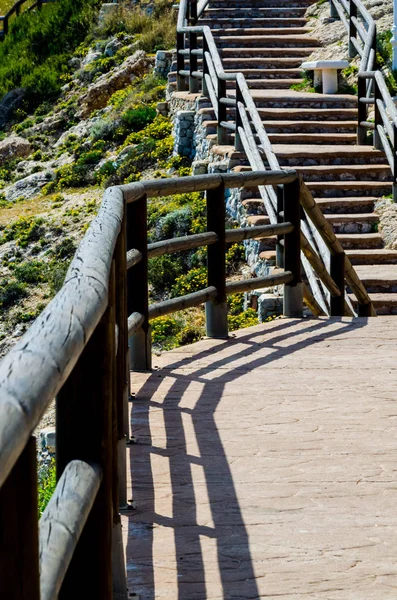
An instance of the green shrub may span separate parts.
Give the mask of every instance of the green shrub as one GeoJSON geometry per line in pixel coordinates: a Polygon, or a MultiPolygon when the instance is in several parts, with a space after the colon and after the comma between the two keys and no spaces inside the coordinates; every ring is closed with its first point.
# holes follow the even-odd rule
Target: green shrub
{"type": "Polygon", "coordinates": [[[148,276],[152,294],[155,299],[163,298],[166,294],[170,293],[171,289],[174,284],[176,279],[183,273],[185,265],[182,258],[176,255],[171,256],[167,255],[151,259],[150,258],[148,265],[148,276]]]}
{"type": "Polygon", "coordinates": [[[101,34],[112,35],[118,32],[132,34],[136,35],[139,47],[149,53],[153,53],[160,49],[170,49],[174,47],[175,43],[175,31],[176,11],[172,10],[173,0],[157,0],[151,3],[151,10],[150,14],[146,11],[144,6],[138,5],[132,8],[119,5],[119,9],[117,13],[113,13],[106,18],[104,25],[100,27],[101,34]]]}
{"type": "Polygon", "coordinates": [[[2,280],[0,287],[0,308],[6,309],[16,304],[20,300],[24,297],[26,297],[27,293],[25,285],[22,283],[15,281],[2,280]]]}
{"type": "Polygon", "coordinates": [[[132,109],[129,109],[121,115],[121,119],[129,131],[138,132],[145,128],[148,124],[152,123],[156,116],[156,110],[151,106],[143,106],[132,109]]]}
{"type": "Polygon", "coordinates": [[[44,511],[55,490],[56,486],[56,469],[55,460],[52,460],[50,464],[41,466],[38,475],[38,513],[39,519],[44,511]]]}
{"type": "Polygon", "coordinates": [[[59,92],[63,82],[60,76],[68,71],[67,63],[71,53],[85,37],[95,17],[99,4],[98,0],[64,0],[46,5],[40,11],[25,12],[12,21],[9,32],[5,39],[0,45],[0,97],[12,89],[24,87],[27,91],[24,104],[21,108],[26,111],[52,97],[59,92]]]}
{"type": "Polygon", "coordinates": [[[237,315],[228,315],[228,321],[229,331],[233,331],[239,329],[253,326],[258,324],[258,318],[257,313],[254,309],[250,308],[237,315]]]}
{"type": "Polygon", "coordinates": [[[46,280],[46,266],[43,262],[39,261],[32,261],[28,262],[22,263],[14,268],[14,275],[16,279],[20,282],[30,284],[37,284],[46,280]]]}
{"type": "Polygon", "coordinates": [[[198,291],[207,287],[207,271],[206,267],[201,267],[192,269],[186,274],[180,276],[176,279],[175,283],[172,288],[171,293],[173,297],[177,297],[198,291]]]}
{"type": "Polygon", "coordinates": [[[38,241],[44,233],[44,219],[39,217],[20,217],[19,219],[3,229],[2,235],[0,235],[0,245],[11,240],[15,240],[20,247],[26,247],[31,242],[38,241]]]}

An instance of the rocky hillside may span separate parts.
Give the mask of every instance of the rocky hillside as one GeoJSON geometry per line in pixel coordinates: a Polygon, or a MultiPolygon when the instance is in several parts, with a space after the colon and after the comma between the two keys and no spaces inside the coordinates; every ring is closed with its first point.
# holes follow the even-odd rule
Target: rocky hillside
{"type": "MultiPolygon", "coordinates": [[[[311,18],[310,26],[313,27],[312,35],[317,38],[322,42],[322,46],[315,51],[311,57],[311,60],[320,59],[345,59],[348,55],[348,43],[346,30],[342,22],[330,18],[330,8],[328,0],[321,0],[310,7],[307,12],[307,16],[311,18]]],[[[364,4],[376,21],[378,33],[390,32],[393,22],[393,0],[364,0],[364,4]]]]}
{"type": "MultiPolygon", "coordinates": [[[[165,77],[154,69],[154,51],[164,43],[164,27],[175,29],[163,1],[160,13],[161,24],[141,9],[122,10],[101,19],[86,39],[68,58],[68,74],[63,76],[63,89],[52,101],[44,100],[30,114],[22,102],[18,108],[14,108],[0,136],[0,276],[0,355],[4,353],[26,329],[60,287],[72,255],[100,204],[104,188],[111,185],[132,182],[144,178],[181,176],[191,174],[189,162],[173,152],[172,122],[164,113],[165,77]],[[160,37],[156,32],[159,25],[162,29],[160,37]]],[[[197,193],[150,201],[148,209],[150,241],[203,231],[205,226],[205,202],[202,195],[197,193]]],[[[205,250],[154,259],[149,264],[151,296],[155,300],[192,291],[206,286],[205,250]]],[[[193,309],[177,315],[153,321],[154,344],[160,349],[194,341],[204,334],[204,314],[202,309],[193,309]]],[[[230,329],[258,322],[254,310],[243,311],[243,296],[230,299],[230,329]]],[[[235,244],[228,251],[228,270],[230,276],[238,274],[244,251],[235,244]]],[[[20,90],[12,90],[3,99],[2,105],[18,97],[20,90]]]]}

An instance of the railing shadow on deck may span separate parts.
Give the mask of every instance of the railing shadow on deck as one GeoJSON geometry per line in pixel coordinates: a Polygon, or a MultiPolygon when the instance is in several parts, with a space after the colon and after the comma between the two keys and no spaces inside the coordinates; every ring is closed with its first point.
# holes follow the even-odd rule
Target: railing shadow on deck
{"type": "MultiPolygon", "coordinates": [[[[340,319],[305,321],[297,327],[297,320],[281,321],[271,329],[272,337],[263,342],[266,326],[217,344],[194,355],[177,359],[163,370],[153,372],[137,392],[134,401],[131,418],[132,432],[138,436],[138,444],[131,449],[131,475],[133,496],[137,503],[137,512],[130,516],[127,552],[127,565],[130,590],[144,600],[154,600],[158,592],[155,588],[155,568],[166,571],[166,565],[155,565],[153,553],[154,532],[157,527],[171,528],[174,544],[170,543],[169,553],[176,552],[171,560],[176,566],[176,573],[170,576],[178,582],[178,600],[207,599],[205,564],[200,538],[209,537],[215,540],[219,575],[224,599],[259,597],[250,542],[228,458],[214,416],[226,386],[240,377],[326,339],[338,336],[352,328],[365,327],[369,319],[363,318],[353,322],[340,319]],[[156,500],[151,462],[152,454],[168,457],[171,482],[172,517],[156,514],[155,504],[156,500]],[[203,487],[208,496],[213,526],[196,524],[197,508],[196,490],[193,482],[192,465],[200,465],[204,473],[203,487]],[[149,417],[154,408],[163,411],[166,436],[163,448],[153,447],[149,417]],[[187,449],[192,440],[186,436],[183,419],[186,414],[190,416],[199,451],[199,457],[189,455],[187,449]],[[183,395],[194,382],[203,386],[193,408],[181,407],[183,395]],[[161,403],[152,400],[165,378],[174,379],[161,403]],[[264,345],[273,351],[267,356],[256,357],[257,350],[264,345]],[[209,362],[196,366],[198,362],[210,358],[209,362]],[[182,367],[190,373],[175,372],[182,367]],[[226,357],[222,354],[226,348],[229,352],[226,357]]],[[[249,395],[240,400],[249,403],[249,395]]]]}

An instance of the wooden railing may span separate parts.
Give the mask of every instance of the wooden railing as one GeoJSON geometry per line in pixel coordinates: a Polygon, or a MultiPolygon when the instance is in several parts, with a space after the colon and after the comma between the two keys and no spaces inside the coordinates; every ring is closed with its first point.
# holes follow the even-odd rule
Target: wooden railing
{"type": "Polygon", "coordinates": [[[344,23],[349,35],[349,57],[360,56],[360,66],[358,76],[358,144],[365,144],[367,139],[367,130],[373,131],[373,141],[375,148],[384,150],[393,175],[393,193],[394,201],[397,202],[397,110],[382,72],[377,69],[376,60],[377,41],[376,24],[371,15],[360,0],[330,0],[331,10],[331,16],[338,18],[344,23]],[[374,110],[374,122],[369,121],[368,116],[369,106],[374,110]]]}
{"type": "MultiPolygon", "coordinates": [[[[200,92],[211,101],[217,123],[217,142],[221,145],[233,143],[237,151],[244,151],[252,171],[263,171],[268,167],[273,170],[280,170],[279,163],[245,79],[242,73],[225,73],[213,35],[209,27],[196,24],[208,4],[208,0],[180,0],[177,28],[177,91],[184,91],[188,88],[192,93],[200,92]],[[233,89],[228,91],[226,83],[232,81],[233,89]]],[[[346,294],[333,286],[325,274],[328,268],[337,277],[339,286],[346,279],[348,285],[360,297],[358,315],[375,314],[370,299],[327,221],[316,209],[316,222],[313,221],[315,203],[308,188],[302,183],[302,197],[308,199],[301,212],[301,255],[306,281],[304,288],[305,300],[315,315],[329,315],[344,314],[339,307],[344,306],[344,312],[349,315],[356,314],[346,294]],[[310,217],[306,206],[313,206],[310,217]]],[[[271,223],[275,225],[278,221],[279,203],[275,186],[259,186],[259,191],[271,223]]]]}
{"type": "Polygon", "coordinates": [[[316,226],[323,241],[334,253],[330,273],[310,245],[305,250],[320,279],[332,294],[331,313],[341,315],[345,313],[344,278],[348,280],[366,314],[370,314],[371,304],[352,267],[346,268],[345,256],[330,227],[296,173],[290,170],[201,176],[143,182],[107,189],[98,215],[90,226],[73,259],[62,288],[0,364],[0,597],[16,600],[94,599],[103,600],[128,598],[121,538],[120,510],[128,510],[126,491],[126,443],[130,436],[128,421],[129,370],[147,370],[151,368],[150,319],[205,302],[207,336],[214,338],[228,338],[226,295],[277,285],[284,285],[284,315],[294,317],[303,316],[303,289],[300,254],[302,206],[316,226]],[[177,298],[148,305],[148,260],[153,257],[201,246],[208,247],[208,281],[205,289],[177,298]],[[208,232],[147,244],[147,198],[192,192],[206,192],[208,232]],[[276,235],[282,254],[283,271],[271,276],[227,282],[225,272],[225,245],[250,238],[261,239],[276,235]],[[225,230],[225,189],[259,186],[278,186],[277,224],[230,230],[225,230]],[[57,484],[55,492],[39,522],[37,516],[37,486],[35,430],[54,397],[56,401],[56,452],[57,484]]]}
{"type": "Polygon", "coordinates": [[[15,16],[19,16],[24,8],[27,12],[36,9],[41,10],[42,6],[47,3],[56,1],[54,0],[34,0],[32,3],[32,0],[17,0],[4,16],[0,16],[0,23],[2,28],[0,30],[0,41],[2,41],[9,32],[9,22],[11,18],[15,16]],[[25,3],[29,6],[24,7],[25,3]]]}

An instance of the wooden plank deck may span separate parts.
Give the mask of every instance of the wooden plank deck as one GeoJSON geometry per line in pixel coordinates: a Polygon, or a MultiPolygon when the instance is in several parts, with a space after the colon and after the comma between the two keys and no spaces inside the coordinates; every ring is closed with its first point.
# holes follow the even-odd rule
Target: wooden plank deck
{"type": "Polygon", "coordinates": [[[139,506],[132,516],[123,518],[129,587],[142,600],[229,600],[266,598],[340,600],[396,599],[397,588],[397,320],[394,316],[374,319],[335,319],[301,320],[283,319],[239,332],[228,342],[207,340],[169,352],[154,360],[159,369],[150,374],[132,374],[132,389],[137,395],[132,407],[133,432],[140,440],[131,450],[132,493],[139,506]]]}

